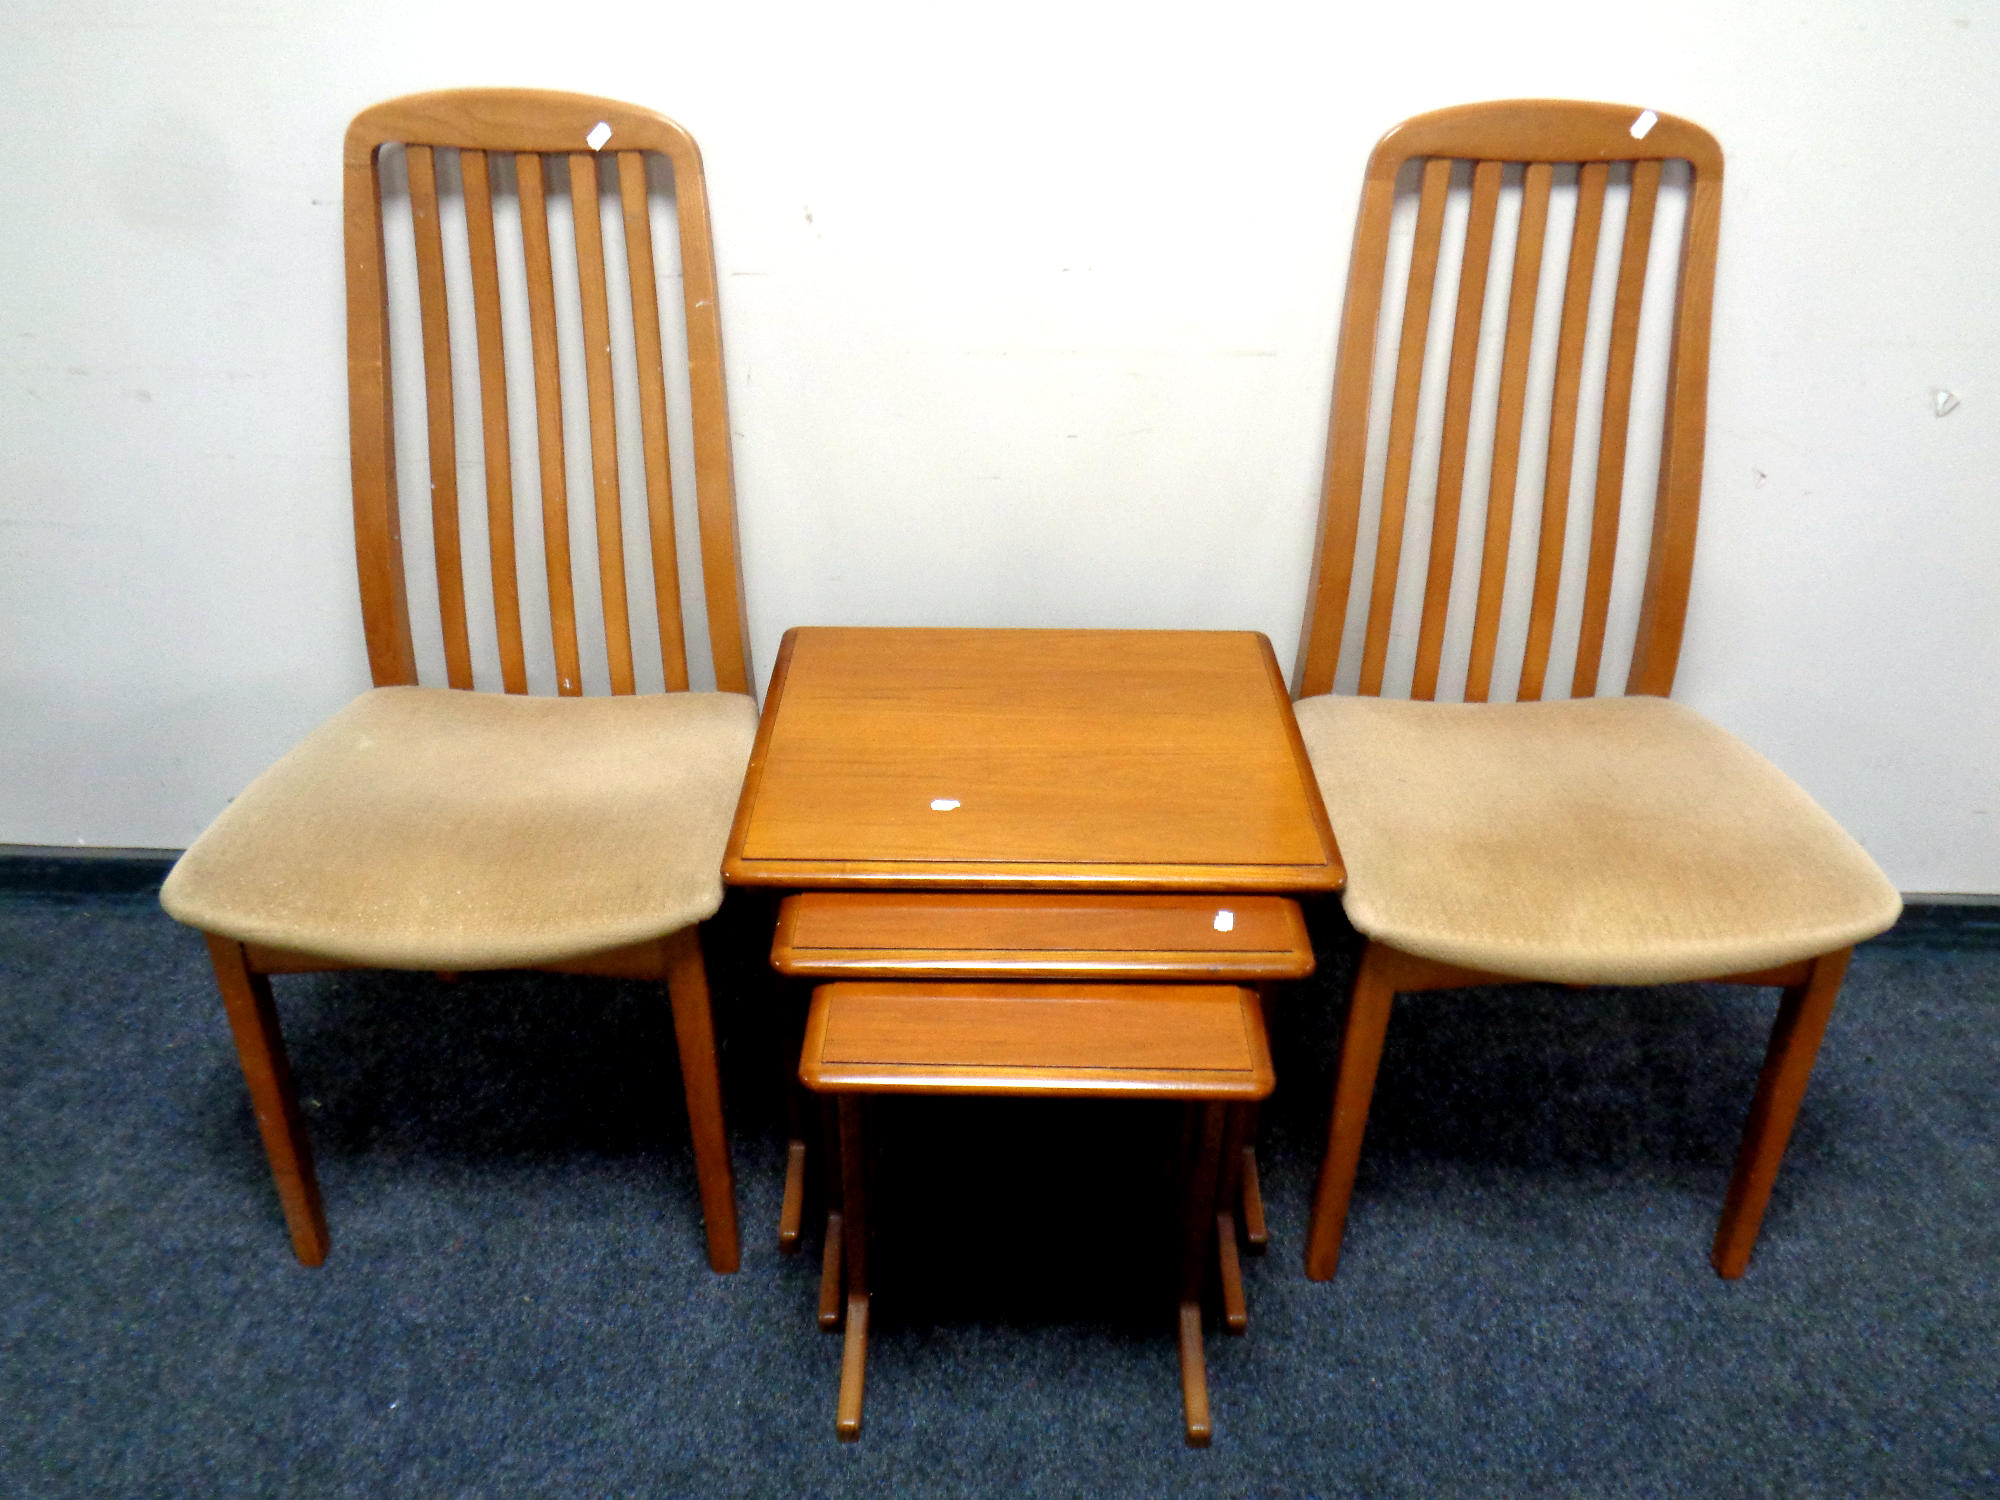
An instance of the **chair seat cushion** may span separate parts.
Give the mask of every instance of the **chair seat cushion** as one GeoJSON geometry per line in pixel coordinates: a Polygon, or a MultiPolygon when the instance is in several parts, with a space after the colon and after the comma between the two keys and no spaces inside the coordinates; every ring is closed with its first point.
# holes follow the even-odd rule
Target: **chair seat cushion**
{"type": "Polygon", "coordinates": [[[1887,929],[1900,913],[1900,897],[1863,849],[1781,771],[1732,736],[1681,705],[1651,696],[1502,704],[1453,704],[1325,695],[1301,701],[1295,710],[1350,877],[1343,903],[1356,930],[1406,952],[1447,963],[1519,977],[1588,983],[1657,983],[1758,971],[1845,947],[1887,929]]]}
{"type": "Polygon", "coordinates": [[[326,722],[249,786],[187,851],[164,884],[161,902],[178,921],[235,939],[378,967],[457,969],[512,967],[567,959],[665,935],[712,916],[722,900],[720,865],[758,721],[754,700],[737,694],[691,693],[600,698],[542,698],[393,686],[367,692],[326,722]]]}

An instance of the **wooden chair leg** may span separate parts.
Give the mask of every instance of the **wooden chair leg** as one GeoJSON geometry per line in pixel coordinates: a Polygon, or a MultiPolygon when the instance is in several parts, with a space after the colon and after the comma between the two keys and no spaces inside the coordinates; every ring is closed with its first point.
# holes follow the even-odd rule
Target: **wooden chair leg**
{"type": "Polygon", "coordinates": [[[867,1261],[867,1231],[864,1182],[866,1165],[862,1098],[843,1094],[838,1100],[839,1151],[843,1189],[843,1229],[846,1269],[846,1323],[836,1425],[837,1436],[844,1441],[857,1441],[861,1431],[865,1381],[870,1298],[867,1261]]]}
{"type": "Polygon", "coordinates": [[[312,1268],[324,1263],[330,1241],[309,1144],[300,1115],[268,978],[250,971],[242,946],[229,938],[206,934],[208,948],[297,1260],[312,1268]]]}
{"type": "Polygon", "coordinates": [[[1186,1443],[1194,1447],[1208,1446],[1212,1433],[1203,1347],[1201,1301],[1206,1269],[1207,1247],[1212,1234],[1219,1172],[1223,1149],[1225,1105],[1209,1104],[1197,1106],[1200,1115],[1184,1181],[1183,1224],[1178,1317],[1179,1351],[1186,1443]]]}
{"type": "Polygon", "coordinates": [[[1388,971],[1390,951],[1371,941],[1366,945],[1356,974],[1334,1091],[1328,1149],[1321,1165],[1309,1222],[1306,1266],[1309,1279],[1331,1279],[1337,1268],[1346,1219],[1387,1024],[1395,992],[1388,971]]]}
{"type": "Polygon", "coordinates": [[[782,1254],[795,1254],[800,1247],[808,1168],[808,1143],[806,1137],[806,1117],[811,1105],[811,1096],[794,1075],[788,1087],[788,1133],[787,1162],[778,1236],[779,1249],[782,1254]]]}
{"type": "Polygon", "coordinates": [[[1821,1041],[1853,950],[1846,949],[1815,959],[1807,981],[1784,990],[1711,1253],[1711,1264],[1723,1278],[1741,1277],[1747,1268],[1776,1177],[1808,1083],[1821,1041]]]}
{"type": "Polygon", "coordinates": [[[707,1238],[709,1262],[715,1272],[726,1273],[738,1270],[740,1257],[732,1172],[722,1110],[721,1088],[709,992],[697,928],[688,928],[662,939],[662,956],[679,1052],[707,1238]]]}
{"type": "Polygon", "coordinates": [[[842,1327],[844,1304],[844,1287],[842,1271],[844,1232],[842,1177],[838,1108],[832,1095],[821,1099],[822,1119],[822,1155],[825,1161],[827,1211],[822,1260],[818,1313],[818,1321],[822,1331],[837,1331],[842,1327]]]}

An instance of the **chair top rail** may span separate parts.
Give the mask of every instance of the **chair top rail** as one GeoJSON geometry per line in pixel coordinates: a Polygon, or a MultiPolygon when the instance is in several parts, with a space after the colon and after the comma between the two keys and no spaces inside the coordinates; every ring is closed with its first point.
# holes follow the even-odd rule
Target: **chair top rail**
{"type": "Polygon", "coordinates": [[[654,150],[699,165],[699,152],[691,135],[679,124],[653,111],[597,96],[536,90],[495,88],[446,90],[411,95],[383,102],[361,111],[350,124],[344,141],[348,165],[364,164],[377,148],[390,142],[462,149],[550,154],[589,150],[654,150]],[[609,135],[591,139],[599,124],[609,126],[609,135]]]}
{"type": "Polygon", "coordinates": [[[1647,160],[1688,160],[1698,176],[1722,171],[1722,152],[1713,135],[1698,125],[1678,117],[1635,106],[1581,101],[1528,99],[1474,103],[1428,112],[1395,126],[1380,139],[1370,159],[1369,177],[1385,172],[1392,176],[1406,161],[1432,157],[1524,163],[1629,162],[1647,160]]]}

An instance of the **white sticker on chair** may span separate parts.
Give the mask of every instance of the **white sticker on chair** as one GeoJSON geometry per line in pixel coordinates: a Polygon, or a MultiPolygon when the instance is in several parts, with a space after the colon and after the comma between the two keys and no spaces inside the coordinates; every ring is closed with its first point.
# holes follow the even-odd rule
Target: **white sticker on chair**
{"type": "Polygon", "coordinates": [[[586,135],[586,142],[593,151],[601,151],[613,134],[612,126],[600,119],[586,135]]]}
{"type": "Polygon", "coordinates": [[[1658,114],[1650,109],[1644,109],[1630,126],[1630,133],[1633,138],[1642,140],[1658,122],[1658,114]]]}
{"type": "Polygon", "coordinates": [[[1216,912],[1213,923],[1214,929],[1219,932],[1229,932],[1233,930],[1234,922],[1233,910],[1221,909],[1216,912]]]}
{"type": "Polygon", "coordinates": [[[948,798],[935,798],[928,804],[933,811],[945,812],[956,809],[961,805],[958,799],[948,798]]]}

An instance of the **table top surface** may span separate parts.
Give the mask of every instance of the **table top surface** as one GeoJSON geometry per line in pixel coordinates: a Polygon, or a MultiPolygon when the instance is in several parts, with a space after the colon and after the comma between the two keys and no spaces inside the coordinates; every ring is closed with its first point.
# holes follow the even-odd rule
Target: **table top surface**
{"type": "Polygon", "coordinates": [[[803,628],[788,632],[779,655],[723,868],[730,883],[808,888],[864,887],[1297,892],[1338,889],[1345,876],[1275,658],[1265,637],[1250,632],[803,628]]]}

